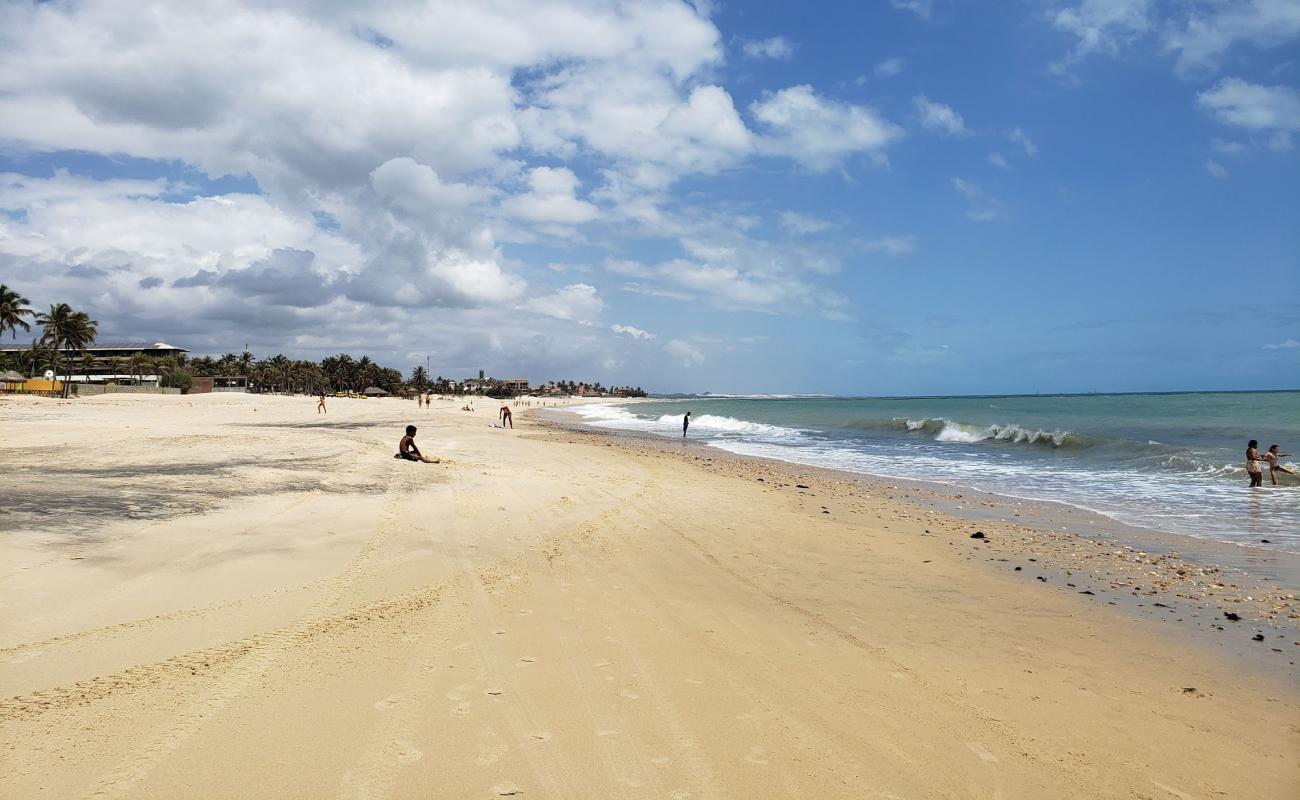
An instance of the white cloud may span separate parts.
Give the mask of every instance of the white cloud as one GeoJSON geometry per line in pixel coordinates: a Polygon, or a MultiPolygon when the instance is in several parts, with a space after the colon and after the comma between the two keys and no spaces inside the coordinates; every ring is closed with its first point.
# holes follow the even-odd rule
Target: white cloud
{"type": "Polygon", "coordinates": [[[537,167],[528,172],[529,192],[507,198],[501,204],[502,211],[511,216],[534,222],[574,225],[592,221],[598,214],[598,209],[592,203],[576,198],[576,191],[580,183],[573,171],[566,167],[537,167]]]}
{"type": "Polygon", "coordinates": [[[794,55],[794,46],[784,37],[777,36],[761,40],[750,40],[743,43],[742,50],[746,57],[754,59],[788,60],[794,55]]]}
{"type": "Polygon", "coordinates": [[[912,235],[905,235],[901,236],[886,236],[855,242],[856,246],[861,250],[882,252],[891,257],[908,254],[914,251],[916,247],[916,237],[912,235]]]}
{"type": "Polygon", "coordinates": [[[751,104],[750,112],[766,129],[767,133],[759,143],[764,153],[792,158],[812,170],[823,171],[836,166],[852,155],[861,153],[882,157],[883,148],[891,141],[902,136],[903,131],[870,107],[845,103],[819,97],[809,85],[800,85],[765,94],[762,99],[751,104]]]}
{"type": "Polygon", "coordinates": [[[1001,217],[1005,214],[1003,204],[996,198],[989,195],[978,185],[955,176],[952,180],[954,188],[965,197],[968,203],[967,217],[975,221],[991,221],[1001,217]]]}
{"type": "Polygon", "coordinates": [[[933,4],[933,0],[890,0],[891,5],[896,9],[910,12],[915,14],[923,19],[929,19],[932,11],[933,4]]]}
{"type": "Polygon", "coordinates": [[[594,321],[603,311],[604,305],[595,287],[584,283],[576,283],[564,287],[552,293],[533,298],[525,303],[525,308],[556,319],[584,322],[594,321]]]}
{"type": "Polygon", "coordinates": [[[1295,349],[1300,348],[1300,341],[1290,338],[1277,343],[1272,343],[1264,345],[1263,348],[1270,350],[1295,349]]]}
{"type": "Polygon", "coordinates": [[[1053,27],[1074,37],[1074,46],[1065,60],[1054,65],[1055,71],[1064,72],[1074,63],[1093,53],[1114,53],[1147,33],[1153,26],[1153,0],[1083,0],[1076,5],[1059,9],[1051,18],[1053,27]]]}
{"type": "Polygon", "coordinates": [[[1241,127],[1254,132],[1271,135],[1270,146],[1279,150],[1290,150],[1292,134],[1300,131],[1300,91],[1284,86],[1266,86],[1255,84],[1236,78],[1224,78],[1210,89],[1198,95],[1198,105],[1210,113],[1222,123],[1241,127]]]}
{"type": "Polygon", "coordinates": [[[679,339],[673,339],[666,344],[664,349],[671,356],[680,361],[681,366],[689,368],[703,364],[705,360],[704,353],[697,347],[686,341],[679,339]]]}
{"type": "Polygon", "coordinates": [[[1038,146],[1027,134],[1021,127],[1016,127],[1007,131],[1007,136],[1010,141],[1020,146],[1026,155],[1032,158],[1038,154],[1038,146]]]}
{"type": "Polygon", "coordinates": [[[1010,165],[1002,154],[998,152],[990,152],[987,157],[987,161],[992,165],[1004,169],[1009,169],[1010,165]]]}
{"type": "Polygon", "coordinates": [[[1238,43],[1247,43],[1262,49],[1288,43],[1300,35],[1300,5],[1292,0],[1240,0],[1236,2],[1190,5],[1188,18],[1169,27],[1164,39],[1164,48],[1178,54],[1176,66],[1183,74],[1215,67],[1225,54],[1238,43]]]}
{"type": "Polygon", "coordinates": [[[894,76],[902,72],[905,64],[904,59],[897,57],[892,57],[877,63],[873,69],[874,74],[878,77],[885,78],[894,76]]]}
{"type": "Polygon", "coordinates": [[[633,339],[645,341],[656,339],[656,335],[641,329],[632,326],[619,324],[610,325],[610,330],[616,334],[627,336],[633,339]]]}
{"type": "Polygon", "coordinates": [[[814,216],[792,211],[782,211],[779,216],[781,226],[790,233],[798,235],[809,235],[825,231],[832,227],[830,223],[814,216]]]}
{"type": "Polygon", "coordinates": [[[1223,165],[1213,160],[1205,160],[1204,167],[1207,173],[1216,178],[1224,179],[1229,177],[1230,173],[1223,165]]]}
{"type": "Polygon", "coordinates": [[[964,135],[967,131],[962,116],[948,105],[932,101],[922,94],[913,97],[913,103],[923,127],[929,130],[938,132],[944,135],[955,136],[964,135]]]}
{"type": "Polygon", "coordinates": [[[1224,156],[1235,157],[1243,155],[1247,149],[1245,145],[1239,142],[1216,138],[1212,138],[1210,144],[1211,149],[1224,156]]]}

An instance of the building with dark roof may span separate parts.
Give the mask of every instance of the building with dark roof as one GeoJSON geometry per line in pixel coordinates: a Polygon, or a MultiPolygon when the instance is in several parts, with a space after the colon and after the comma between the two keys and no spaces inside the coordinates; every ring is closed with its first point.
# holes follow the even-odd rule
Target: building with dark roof
{"type": "MultiPolygon", "coordinates": [[[[132,375],[129,369],[122,369],[134,355],[141,354],[156,359],[169,357],[181,359],[190,351],[161,341],[153,342],[96,343],[83,352],[70,348],[63,348],[62,352],[69,359],[65,362],[73,370],[72,374],[60,377],[74,383],[105,383],[111,381],[126,383],[138,380],[143,383],[158,383],[161,376],[153,373],[132,375]],[[122,363],[116,363],[115,359],[121,359],[122,363]]],[[[0,353],[24,352],[31,349],[29,345],[12,345],[0,345],[0,353]]]]}

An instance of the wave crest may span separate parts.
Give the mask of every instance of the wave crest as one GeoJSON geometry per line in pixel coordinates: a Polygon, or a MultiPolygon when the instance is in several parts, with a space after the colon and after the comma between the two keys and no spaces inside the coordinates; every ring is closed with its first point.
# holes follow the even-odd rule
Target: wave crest
{"type": "Polygon", "coordinates": [[[849,423],[849,427],[868,429],[904,431],[924,435],[941,442],[972,444],[987,441],[1048,446],[1055,448],[1082,448],[1092,446],[1092,441],[1081,435],[1068,431],[1027,428],[1014,424],[973,425],[942,418],[928,418],[916,419],[894,418],[887,420],[863,420],[849,423]]]}

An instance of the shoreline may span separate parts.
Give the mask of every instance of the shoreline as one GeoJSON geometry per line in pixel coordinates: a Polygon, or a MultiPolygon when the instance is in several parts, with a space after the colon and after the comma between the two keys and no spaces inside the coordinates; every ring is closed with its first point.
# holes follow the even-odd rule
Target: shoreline
{"type": "Polygon", "coordinates": [[[453,797],[850,797],[1291,797],[1300,782],[1300,692],[1278,653],[1244,645],[1257,602],[1236,604],[1243,619],[1217,636],[1232,647],[1200,647],[1191,623],[1175,628],[1141,591],[1145,619],[1123,607],[1132,587],[1080,597],[1082,572],[1056,574],[1057,541],[1084,547],[1078,537],[1045,536],[1009,523],[974,523],[932,508],[917,488],[681,446],[540,424],[538,407],[516,413],[514,431],[495,427],[492,403],[471,414],[451,400],[422,411],[399,400],[339,401],[317,417],[314,398],[253,396],[152,398],[126,395],[65,402],[0,400],[4,511],[21,502],[46,512],[31,525],[1,514],[0,747],[7,754],[0,794],[24,797],[427,797],[431,790],[453,797]],[[420,446],[443,464],[411,464],[391,457],[404,424],[418,424],[420,446]]]}
{"type": "Polygon", "coordinates": [[[760,472],[778,488],[794,489],[802,482],[811,488],[798,491],[811,497],[829,492],[843,496],[845,486],[908,504],[916,515],[934,513],[952,520],[936,524],[935,531],[986,534],[978,543],[988,546],[987,563],[994,568],[1008,569],[1061,590],[1080,593],[1121,609],[1134,618],[1170,624],[1170,636],[1185,636],[1210,655],[1274,678],[1293,679],[1300,643],[1300,554],[1128,525],[1099,513],[1061,502],[1024,499],[949,484],[855,472],[733,452],[688,438],[682,441],[654,434],[603,427],[583,422],[570,411],[541,409],[531,414],[544,424],[569,433],[605,437],[630,450],[645,448],[688,463],[708,460],[753,480],[760,472]],[[1227,612],[1241,617],[1236,623],[1226,618],[1227,612]],[[1262,643],[1252,637],[1263,633],[1262,643]]]}

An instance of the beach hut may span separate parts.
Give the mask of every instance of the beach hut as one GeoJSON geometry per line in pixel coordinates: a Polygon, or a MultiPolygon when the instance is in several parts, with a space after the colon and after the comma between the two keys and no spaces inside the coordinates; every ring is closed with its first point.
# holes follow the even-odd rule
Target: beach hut
{"type": "Polygon", "coordinates": [[[389,393],[381,388],[372,386],[365,389],[363,394],[370,397],[380,397],[389,395],[389,393]]]}
{"type": "Polygon", "coordinates": [[[13,391],[22,391],[27,378],[20,373],[13,370],[7,370],[0,373],[0,392],[13,391]]]}

